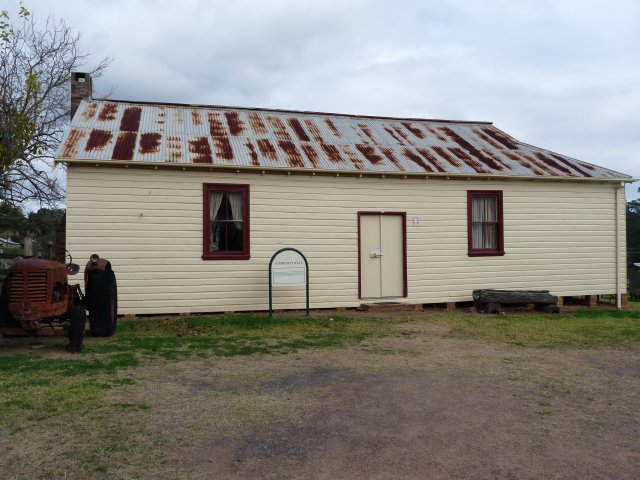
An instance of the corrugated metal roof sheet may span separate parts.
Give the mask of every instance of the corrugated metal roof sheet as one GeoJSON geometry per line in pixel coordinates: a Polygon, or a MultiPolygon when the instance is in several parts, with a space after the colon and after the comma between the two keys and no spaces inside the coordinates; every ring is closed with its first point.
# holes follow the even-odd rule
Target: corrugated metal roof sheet
{"type": "Polygon", "coordinates": [[[298,169],[358,172],[526,176],[531,177],[560,177],[614,179],[625,179],[629,176],[520,142],[486,122],[459,122],[440,120],[407,119],[246,108],[135,103],[131,102],[83,100],[56,155],[59,161],[88,160],[106,162],[114,160],[144,163],[173,164],[207,164],[213,166],[298,169]]]}

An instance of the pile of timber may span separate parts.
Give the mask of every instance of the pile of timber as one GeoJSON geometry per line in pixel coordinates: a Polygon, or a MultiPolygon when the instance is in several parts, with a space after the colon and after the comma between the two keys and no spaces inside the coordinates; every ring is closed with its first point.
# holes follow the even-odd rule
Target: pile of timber
{"type": "Polygon", "coordinates": [[[501,308],[502,304],[517,305],[526,305],[533,304],[536,311],[548,313],[559,313],[559,309],[557,306],[558,297],[550,294],[548,290],[522,291],[501,290],[487,289],[473,290],[473,297],[477,311],[484,313],[503,313],[501,308]]]}

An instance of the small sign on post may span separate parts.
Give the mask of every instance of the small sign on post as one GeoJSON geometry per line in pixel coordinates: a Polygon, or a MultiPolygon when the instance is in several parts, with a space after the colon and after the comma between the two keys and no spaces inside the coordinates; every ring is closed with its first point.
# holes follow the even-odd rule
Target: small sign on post
{"type": "Polygon", "coordinates": [[[305,285],[306,289],[306,315],[309,316],[309,276],[308,263],[305,256],[299,250],[292,248],[284,248],[277,251],[271,258],[269,265],[269,315],[271,318],[273,310],[272,306],[273,300],[273,287],[280,287],[301,285],[305,285]]]}

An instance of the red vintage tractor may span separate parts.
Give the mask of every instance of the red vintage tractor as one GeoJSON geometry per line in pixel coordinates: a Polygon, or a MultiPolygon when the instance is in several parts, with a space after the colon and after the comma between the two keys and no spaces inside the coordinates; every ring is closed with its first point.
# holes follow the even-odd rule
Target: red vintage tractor
{"type": "Polygon", "coordinates": [[[69,263],[61,263],[57,261],[27,258],[15,261],[11,267],[2,287],[0,298],[0,333],[4,336],[43,335],[67,335],[69,340],[67,351],[78,352],[82,350],[86,324],[86,313],[89,312],[90,331],[93,336],[112,336],[115,332],[117,321],[117,288],[115,275],[109,261],[93,253],[84,269],[84,293],[78,283],[71,284],[68,277],[79,272],[79,266],[73,263],[68,251],[69,263]]]}

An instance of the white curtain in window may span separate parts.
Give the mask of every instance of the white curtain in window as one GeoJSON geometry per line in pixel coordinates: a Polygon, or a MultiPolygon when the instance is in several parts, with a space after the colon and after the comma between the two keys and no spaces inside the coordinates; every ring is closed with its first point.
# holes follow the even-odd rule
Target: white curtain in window
{"type": "Polygon", "coordinates": [[[243,197],[242,192],[228,192],[227,195],[231,208],[232,214],[232,218],[236,227],[240,230],[242,230],[243,222],[243,197]]]}
{"type": "Polygon", "coordinates": [[[224,196],[224,192],[218,191],[211,192],[210,205],[210,221],[214,221],[217,215],[221,205],[224,196]]]}
{"type": "MultiPolygon", "coordinates": [[[[220,191],[212,191],[210,194],[210,221],[214,222],[217,215],[221,207],[222,202],[224,197],[224,192],[220,191]]],[[[214,252],[219,250],[219,243],[220,227],[215,223],[211,223],[210,240],[210,251],[214,252]]]]}
{"type": "Polygon", "coordinates": [[[483,248],[487,248],[496,249],[497,247],[497,224],[485,224],[484,227],[484,235],[483,248]]]}
{"type": "Polygon", "coordinates": [[[482,238],[483,240],[482,228],[482,224],[478,223],[472,223],[472,248],[484,248],[482,238]]]}
{"type": "Polygon", "coordinates": [[[473,196],[472,209],[472,244],[473,248],[497,248],[497,222],[497,205],[497,198],[492,195],[477,195],[473,196]]]}

